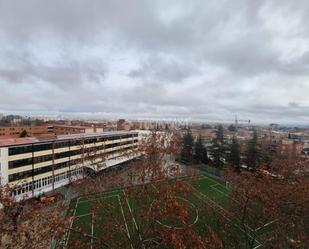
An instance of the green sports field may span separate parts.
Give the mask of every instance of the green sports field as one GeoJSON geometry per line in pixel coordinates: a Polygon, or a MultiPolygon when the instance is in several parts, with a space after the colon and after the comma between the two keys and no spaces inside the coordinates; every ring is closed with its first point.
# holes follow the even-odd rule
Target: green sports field
{"type": "MultiPolygon", "coordinates": [[[[138,196],[140,190],[146,191],[148,196],[141,201],[148,207],[151,208],[158,193],[157,183],[151,183],[145,185],[133,187],[129,189],[119,189],[105,192],[95,195],[80,197],[72,202],[70,212],[72,216],[70,227],[62,243],[62,248],[74,248],[78,247],[87,248],[137,248],[141,246],[146,248],[159,242],[157,234],[147,232],[147,222],[141,214],[141,206],[134,199],[129,197],[133,195],[138,196]],[[95,238],[105,238],[103,241],[95,238]]],[[[230,218],[225,208],[229,205],[229,190],[224,183],[205,175],[201,175],[193,180],[190,178],[184,178],[180,180],[192,185],[192,192],[185,196],[180,193],[177,197],[181,206],[186,204],[189,208],[189,219],[186,225],[195,226],[200,235],[205,235],[205,223],[218,233],[223,240],[227,248],[246,248],[245,233],[238,221],[230,218]],[[223,219],[229,226],[229,233],[224,232],[220,224],[223,219]]],[[[158,216],[156,220],[154,231],[157,229],[182,229],[184,224],[174,216],[161,218],[158,216]]],[[[262,244],[266,231],[260,229],[257,236],[257,232],[248,225],[247,228],[252,231],[252,236],[256,236],[254,240],[254,249],[262,248],[262,244]]],[[[170,184],[167,180],[165,184],[170,184]]]]}

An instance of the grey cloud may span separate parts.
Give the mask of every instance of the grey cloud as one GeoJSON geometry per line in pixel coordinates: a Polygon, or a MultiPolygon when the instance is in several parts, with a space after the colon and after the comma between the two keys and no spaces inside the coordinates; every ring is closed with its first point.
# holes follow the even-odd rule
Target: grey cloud
{"type": "Polygon", "coordinates": [[[164,82],[181,83],[185,79],[191,76],[199,73],[199,69],[195,63],[188,61],[183,61],[176,58],[162,58],[162,56],[151,56],[139,66],[139,68],[132,70],[129,74],[130,77],[135,78],[140,78],[145,80],[150,79],[154,79],[160,82],[164,82]]]}
{"type": "Polygon", "coordinates": [[[75,113],[110,113],[134,116],[189,116],[196,119],[232,119],[235,113],[257,121],[277,119],[286,122],[307,122],[309,103],[306,96],[309,90],[309,25],[307,17],[309,10],[309,2],[305,0],[272,0],[250,1],[241,0],[229,1],[222,0],[166,1],[134,0],[130,1],[110,0],[93,0],[86,3],[82,0],[28,1],[0,0],[0,87],[0,111],[24,111],[39,110],[43,112],[56,111],[75,113]]]}
{"type": "Polygon", "coordinates": [[[80,85],[85,83],[90,84],[100,84],[105,77],[107,69],[101,63],[94,61],[87,61],[83,62],[73,61],[67,61],[65,65],[61,65],[61,64],[49,66],[43,65],[34,65],[32,61],[28,61],[23,63],[17,67],[4,68],[0,68],[0,80],[1,78],[5,81],[12,84],[29,82],[34,81],[34,82],[39,81],[43,83],[41,84],[47,83],[55,85],[61,88],[65,88],[74,85],[80,85]]]}

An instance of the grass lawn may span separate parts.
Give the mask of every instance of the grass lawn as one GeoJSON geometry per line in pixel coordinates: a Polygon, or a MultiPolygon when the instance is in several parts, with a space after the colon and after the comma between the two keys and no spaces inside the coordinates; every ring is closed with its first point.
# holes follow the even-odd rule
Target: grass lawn
{"type": "MultiPolygon", "coordinates": [[[[84,248],[129,248],[133,249],[137,247],[134,243],[142,244],[146,248],[158,241],[155,234],[144,233],[145,227],[145,222],[140,214],[140,207],[135,201],[128,197],[128,192],[138,194],[139,189],[142,187],[147,190],[148,196],[143,202],[152,209],[154,198],[154,194],[158,191],[155,183],[135,187],[130,189],[122,189],[104,192],[99,194],[78,198],[72,202],[70,211],[73,216],[70,224],[70,228],[62,242],[61,248],[75,248],[77,243],[84,248]],[[105,238],[107,239],[100,244],[96,237],[105,238]],[[118,244],[120,240],[124,244],[118,244]],[[100,205],[95,204],[100,201],[100,205]]],[[[192,183],[192,191],[189,195],[185,197],[180,193],[178,197],[180,205],[189,205],[189,225],[195,227],[201,235],[205,234],[205,224],[207,224],[222,237],[227,248],[246,248],[243,230],[237,221],[231,219],[225,209],[229,202],[229,189],[222,182],[204,175],[202,175],[192,182],[188,177],[181,180],[192,183]],[[222,228],[219,221],[223,219],[229,223],[230,233],[225,233],[222,228]]],[[[157,229],[182,229],[183,223],[172,215],[163,219],[158,218],[155,225],[157,229]]],[[[254,240],[254,249],[262,248],[263,231],[268,229],[259,229],[260,236],[254,240]]]]}

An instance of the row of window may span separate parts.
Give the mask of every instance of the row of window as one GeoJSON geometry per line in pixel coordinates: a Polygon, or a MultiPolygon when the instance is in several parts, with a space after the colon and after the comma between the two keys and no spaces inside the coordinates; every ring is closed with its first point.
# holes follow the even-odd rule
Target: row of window
{"type": "MultiPolygon", "coordinates": [[[[29,192],[33,190],[41,188],[52,184],[53,180],[53,178],[51,175],[50,177],[46,177],[32,182],[23,184],[15,189],[13,192],[14,196],[29,192]]],[[[55,182],[57,182],[63,180],[72,176],[80,175],[82,172],[82,168],[77,168],[79,169],[72,170],[71,172],[67,172],[56,175],[55,174],[54,181],[55,182]]]]}
{"type": "Polygon", "coordinates": [[[9,182],[14,182],[12,181],[21,180],[30,177],[34,176],[48,172],[52,170],[52,166],[48,166],[35,169],[33,169],[25,171],[12,174],[9,175],[9,182]]]}
{"type": "Polygon", "coordinates": [[[139,134],[130,134],[126,135],[119,135],[108,137],[102,137],[88,138],[84,140],[84,144],[89,144],[99,142],[111,141],[115,140],[124,139],[135,137],[139,136],[137,135],[139,134]]]}
{"type": "Polygon", "coordinates": [[[35,164],[47,161],[51,161],[52,159],[52,155],[46,155],[42,156],[34,157],[32,162],[32,158],[23,159],[11,161],[9,161],[9,169],[12,169],[20,167],[27,165],[31,165],[33,163],[35,164]]]}
{"type": "Polygon", "coordinates": [[[78,149],[80,150],[69,151],[58,153],[55,154],[55,159],[59,159],[68,157],[77,155],[82,154],[82,149],[78,149]]]}
{"type": "Polygon", "coordinates": [[[134,139],[132,143],[132,141],[121,142],[110,144],[105,145],[105,147],[106,149],[115,147],[129,144],[136,143],[138,142],[137,138],[135,141],[134,139]]]}
{"type": "MultiPolygon", "coordinates": [[[[52,165],[51,165],[43,167],[29,170],[17,173],[11,174],[9,176],[9,182],[20,180],[30,177],[46,173],[52,171],[53,167],[52,165]]],[[[66,161],[66,162],[59,163],[54,165],[54,170],[55,170],[68,167],[70,166],[70,161],[66,161]]]]}
{"type": "MultiPolygon", "coordinates": [[[[47,172],[49,172],[53,170],[53,166],[51,165],[43,167],[40,168],[34,169],[12,174],[9,175],[9,182],[20,180],[30,177],[46,173],[47,172]]],[[[82,162],[81,161],[80,159],[76,159],[74,160],[68,161],[60,163],[54,165],[54,170],[56,170],[68,167],[72,165],[75,165],[82,162]]],[[[93,159],[89,157],[88,160],[92,160],[93,159]]]]}
{"type": "MultiPolygon", "coordinates": [[[[9,155],[14,155],[26,153],[36,152],[38,151],[51,150],[53,146],[53,143],[47,143],[45,144],[37,144],[24,146],[14,147],[9,148],[9,155]]],[[[123,139],[132,137],[136,137],[138,136],[137,132],[136,134],[120,135],[110,137],[92,138],[83,140],[85,144],[95,143],[96,142],[116,140],[121,138],[123,139]]],[[[81,145],[82,144],[82,140],[72,140],[74,141],[59,142],[55,142],[54,144],[54,148],[60,148],[72,146],[81,145]]]]}
{"type": "Polygon", "coordinates": [[[77,169],[73,169],[75,170],[65,172],[60,174],[55,175],[54,180],[54,182],[58,182],[68,178],[73,177],[79,175],[81,175],[83,171],[82,167],[77,169]]]}
{"type": "MultiPolygon", "coordinates": [[[[9,135],[18,135],[21,133],[17,132],[10,132],[9,135]]],[[[4,136],[7,134],[5,133],[0,133],[0,136],[4,136]]]]}
{"type": "MultiPolygon", "coordinates": [[[[15,181],[42,174],[47,172],[52,171],[53,166],[49,164],[49,166],[42,167],[40,168],[32,169],[25,171],[12,174],[9,175],[9,182],[15,181]]],[[[76,159],[74,160],[69,160],[65,162],[59,163],[54,165],[54,170],[65,168],[71,166],[69,165],[74,165],[80,163],[81,161],[80,159],[76,159]]],[[[116,152],[110,152],[100,155],[101,154],[96,154],[87,156],[87,161],[97,160],[98,159],[102,156],[101,158],[101,162],[105,160],[105,158],[116,152]]],[[[29,162],[29,160],[33,160],[31,158],[30,159],[26,159],[18,160],[10,162],[9,168],[16,166],[16,161],[22,161],[22,163],[29,162]]],[[[40,159],[34,158],[37,160],[43,160],[42,157],[46,159],[47,160],[52,160],[51,155],[39,157],[40,159]]],[[[64,157],[68,157],[69,155],[63,153],[70,153],[68,152],[64,152],[62,153],[57,153],[60,154],[64,157]]],[[[136,145],[134,145],[133,148],[136,148],[136,145]]],[[[75,150],[74,153],[78,153],[75,150]]]]}
{"type": "Polygon", "coordinates": [[[48,150],[52,149],[52,144],[48,143],[49,144],[40,144],[24,146],[14,147],[9,148],[9,155],[14,155],[26,153],[30,153],[39,151],[48,150]]]}
{"type": "MultiPolygon", "coordinates": [[[[9,161],[9,169],[12,169],[28,165],[30,165],[33,163],[35,164],[52,160],[52,155],[46,155],[42,156],[34,157],[32,162],[32,158],[23,159],[11,161],[9,161]]],[[[126,141],[126,142],[110,144],[103,146],[105,145],[97,146],[99,147],[86,148],[85,151],[86,154],[89,153],[101,150],[110,148],[113,148],[122,145],[132,144],[132,141],[126,141]]],[[[78,149],[80,150],[69,151],[58,153],[55,154],[55,159],[59,159],[77,155],[82,154],[82,149],[78,149]]],[[[138,140],[133,140],[134,143],[138,142],[138,140]]]]}

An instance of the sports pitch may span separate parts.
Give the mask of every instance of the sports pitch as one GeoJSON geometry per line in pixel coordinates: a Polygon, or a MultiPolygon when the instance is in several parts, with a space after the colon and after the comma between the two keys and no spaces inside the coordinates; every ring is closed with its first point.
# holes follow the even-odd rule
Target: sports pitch
{"type": "MultiPolygon", "coordinates": [[[[99,248],[132,248],[146,248],[159,242],[155,234],[144,233],[145,222],[140,214],[139,207],[134,200],[130,198],[128,193],[134,192],[138,193],[140,186],[136,186],[131,189],[119,189],[105,192],[95,195],[80,197],[72,202],[70,213],[73,217],[70,222],[70,227],[62,243],[62,248],[90,248],[94,249],[99,248]],[[106,241],[95,239],[97,238],[106,238],[106,241]],[[95,209],[92,206],[101,207],[95,209]]],[[[229,198],[229,190],[224,183],[205,175],[201,175],[193,180],[189,178],[184,178],[181,180],[192,184],[192,193],[185,197],[179,195],[179,203],[190,206],[190,220],[188,225],[195,226],[198,232],[202,237],[205,232],[205,224],[207,224],[222,237],[227,248],[246,248],[246,243],[244,238],[245,234],[238,222],[230,218],[225,208],[228,204],[229,198]],[[231,225],[229,228],[233,235],[233,239],[224,233],[219,221],[221,218],[231,225]]],[[[157,218],[156,223],[157,229],[183,229],[184,224],[180,222],[174,216],[164,220],[157,218]]],[[[262,242],[265,237],[265,233],[264,228],[258,231],[259,236],[256,236],[257,231],[252,229],[248,224],[248,228],[253,234],[248,236],[254,236],[254,249],[263,248],[262,242]]],[[[145,200],[151,209],[153,198],[151,193],[156,193],[157,190],[156,183],[151,183],[141,186],[148,189],[149,195],[145,200]]]]}

